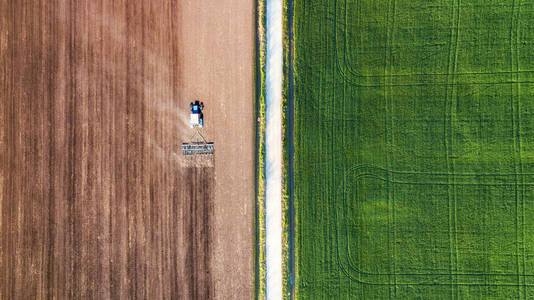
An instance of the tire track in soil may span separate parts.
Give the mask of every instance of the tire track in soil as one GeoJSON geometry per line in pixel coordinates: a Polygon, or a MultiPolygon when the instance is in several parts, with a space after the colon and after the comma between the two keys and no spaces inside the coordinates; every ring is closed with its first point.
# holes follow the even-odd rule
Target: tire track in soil
{"type": "Polygon", "coordinates": [[[213,291],[212,280],[210,272],[211,251],[213,212],[214,169],[209,167],[187,167],[186,172],[187,184],[186,188],[191,200],[189,203],[188,214],[184,216],[184,235],[188,236],[189,244],[186,251],[185,266],[185,272],[188,276],[185,279],[185,283],[188,287],[192,299],[209,299],[213,298],[213,291]]]}

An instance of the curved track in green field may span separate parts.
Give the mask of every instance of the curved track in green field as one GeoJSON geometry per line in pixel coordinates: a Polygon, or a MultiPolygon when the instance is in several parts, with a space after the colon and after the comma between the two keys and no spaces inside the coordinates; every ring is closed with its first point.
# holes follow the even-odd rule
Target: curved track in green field
{"type": "MultiPolygon", "coordinates": [[[[534,278],[534,274],[503,273],[489,272],[425,272],[413,273],[405,272],[370,272],[362,271],[351,255],[349,247],[350,237],[347,233],[348,231],[346,218],[347,206],[346,197],[343,197],[342,206],[334,203],[336,212],[336,236],[338,261],[340,268],[350,279],[361,283],[375,285],[389,285],[394,283],[387,282],[389,277],[393,276],[400,279],[394,284],[399,285],[450,285],[452,277],[462,277],[461,282],[453,282],[459,285],[485,285],[487,281],[515,281],[518,276],[522,278],[534,278]]],[[[411,172],[393,171],[370,165],[358,165],[348,169],[353,186],[366,178],[377,180],[395,185],[439,185],[446,186],[451,184],[443,181],[450,177],[455,178],[454,186],[534,186],[534,173],[522,174],[454,174],[419,172],[411,172]],[[518,183],[517,177],[521,178],[522,183],[518,183]],[[404,180],[396,179],[404,176],[404,180]]],[[[516,282],[495,283],[494,285],[519,286],[516,282]]],[[[534,286],[533,284],[522,284],[526,286],[534,286]]],[[[353,194],[358,194],[356,189],[353,194]]]]}

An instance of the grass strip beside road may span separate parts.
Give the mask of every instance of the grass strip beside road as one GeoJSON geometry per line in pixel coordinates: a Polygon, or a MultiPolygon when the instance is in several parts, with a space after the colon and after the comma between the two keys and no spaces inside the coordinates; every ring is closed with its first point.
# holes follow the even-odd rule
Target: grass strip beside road
{"type": "Polygon", "coordinates": [[[256,171],[256,229],[255,266],[255,299],[265,299],[265,197],[265,102],[265,53],[266,49],[265,36],[265,0],[257,0],[256,5],[256,95],[256,171]]]}

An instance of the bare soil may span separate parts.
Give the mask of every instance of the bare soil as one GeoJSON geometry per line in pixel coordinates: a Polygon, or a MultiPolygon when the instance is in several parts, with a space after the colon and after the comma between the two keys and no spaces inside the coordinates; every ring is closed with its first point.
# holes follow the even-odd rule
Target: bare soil
{"type": "Polygon", "coordinates": [[[249,0],[194,1],[182,0],[102,1],[62,0],[0,1],[0,299],[85,298],[108,299],[251,299],[253,294],[253,220],[254,216],[253,127],[253,86],[254,2],[249,0]],[[187,125],[189,103],[196,98],[204,102],[206,125],[202,132],[215,146],[215,157],[208,163],[197,164],[183,158],[179,145],[194,133],[187,125]]]}

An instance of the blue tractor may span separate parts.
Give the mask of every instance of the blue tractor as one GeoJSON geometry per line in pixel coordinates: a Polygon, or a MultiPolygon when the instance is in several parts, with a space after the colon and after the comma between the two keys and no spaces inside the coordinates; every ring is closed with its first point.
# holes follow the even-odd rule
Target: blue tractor
{"type": "Polygon", "coordinates": [[[195,134],[187,141],[182,144],[182,152],[185,156],[190,157],[194,157],[198,155],[205,156],[214,156],[214,143],[206,141],[206,140],[199,129],[203,127],[203,110],[204,106],[203,103],[196,100],[195,102],[191,102],[190,105],[191,114],[190,115],[190,127],[195,128],[195,134]]]}
{"type": "Polygon", "coordinates": [[[202,128],[203,126],[203,114],[202,112],[204,107],[203,103],[197,100],[193,103],[192,101],[190,104],[191,113],[190,118],[190,127],[192,128],[197,127],[202,128]]]}

